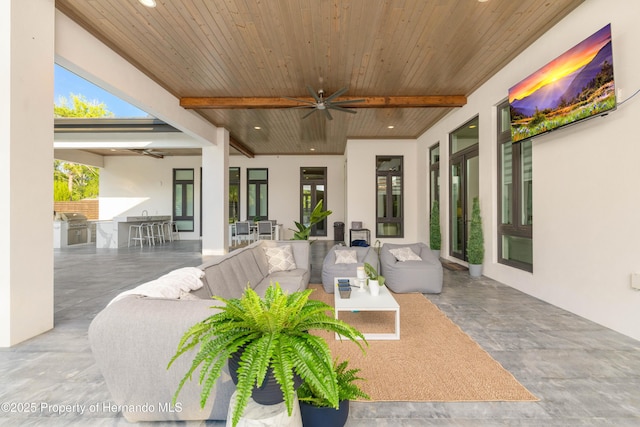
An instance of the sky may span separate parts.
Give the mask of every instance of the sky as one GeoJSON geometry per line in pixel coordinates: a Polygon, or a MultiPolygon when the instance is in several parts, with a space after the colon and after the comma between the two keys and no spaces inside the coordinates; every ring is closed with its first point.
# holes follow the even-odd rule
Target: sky
{"type": "Polygon", "coordinates": [[[515,99],[522,99],[541,88],[562,78],[574,72],[587,64],[595,57],[599,50],[611,40],[611,36],[610,25],[607,25],[597,32],[546,65],[509,90],[510,103],[515,99]]]}
{"type": "Polygon", "coordinates": [[[87,100],[105,104],[107,110],[113,113],[116,118],[142,118],[149,117],[149,114],[137,108],[82,78],[60,66],[55,63],[54,80],[54,104],[60,104],[59,99],[62,96],[70,100],[70,94],[83,95],[87,100]]]}

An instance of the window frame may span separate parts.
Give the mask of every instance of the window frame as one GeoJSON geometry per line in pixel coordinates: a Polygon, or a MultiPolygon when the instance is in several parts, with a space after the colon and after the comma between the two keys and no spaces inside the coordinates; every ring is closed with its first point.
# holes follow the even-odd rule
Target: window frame
{"type": "Polygon", "coordinates": [[[229,221],[231,224],[233,218],[239,222],[241,215],[241,167],[229,167],[229,198],[228,205],[229,221]],[[233,216],[231,210],[231,188],[235,186],[237,188],[236,217],[233,216]],[[232,175],[232,170],[237,170],[237,174],[236,174],[232,175]],[[232,179],[232,176],[236,176],[237,175],[237,179],[232,179]]]}
{"type": "Polygon", "coordinates": [[[263,220],[268,220],[269,204],[269,187],[268,183],[269,179],[269,168],[247,168],[247,187],[246,201],[247,205],[246,209],[247,220],[252,221],[256,218],[263,220]],[[250,199],[250,189],[251,185],[256,185],[256,193],[255,208],[256,215],[250,218],[250,210],[251,206],[250,199]],[[260,184],[266,184],[266,194],[264,198],[266,205],[265,211],[266,215],[263,216],[259,214],[261,210],[261,205],[260,203],[261,195],[260,184]],[[255,171],[265,171],[266,179],[251,179],[251,173],[255,171]]]}
{"type": "Polygon", "coordinates": [[[179,231],[184,232],[193,232],[195,228],[195,213],[194,209],[195,201],[195,170],[192,168],[173,168],[173,195],[172,199],[173,207],[172,211],[173,215],[173,219],[177,224],[179,231]],[[182,187],[182,215],[176,215],[177,199],[176,188],[178,184],[182,187]],[[181,179],[177,179],[177,174],[181,171],[190,171],[193,177],[189,180],[181,179]],[[188,202],[188,190],[187,192],[188,185],[192,185],[191,210],[193,215],[187,215],[189,203],[188,202]],[[180,228],[181,222],[191,221],[191,225],[190,229],[180,228]]]}
{"type": "MultiPolygon", "coordinates": [[[[311,211],[319,201],[316,196],[317,192],[315,190],[318,185],[322,185],[324,189],[323,192],[323,211],[329,210],[327,198],[327,180],[328,168],[320,166],[309,166],[307,167],[300,167],[300,205],[299,220],[301,224],[304,224],[304,208],[303,204],[304,196],[304,185],[312,185],[311,204],[311,211]],[[305,169],[321,169],[323,172],[323,179],[305,179],[305,169]]],[[[323,221],[324,229],[318,229],[317,224],[315,224],[311,227],[310,234],[311,237],[324,237],[328,236],[328,221],[326,217],[323,221]]]]}
{"type": "Polygon", "coordinates": [[[497,233],[498,263],[533,273],[533,263],[527,263],[503,257],[503,236],[529,239],[533,241],[532,224],[524,224],[522,220],[522,207],[521,203],[522,195],[522,158],[523,144],[532,140],[528,139],[516,142],[511,142],[510,126],[505,127],[501,126],[502,111],[509,110],[509,102],[505,100],[497,106],[497,188],[497,233]],[[503,148],[504,144],[511,144],[511,171],[512,191],[510,204],[512,223],[508,224],[503,223],[502,213],[503,209],[503,148]]]}
{"type": "Polygon", "coordinates": [[[404,155],[376,155],[375,162],[376,173],[375,176],[375,194],[376,204],[375,209],[376,214],[375,233],[376,238],[404,238],[404,155]],[[386,210],[386,215],[383,217],[378,217],[379,208],[378,187],[378,181],[379,177],[386,177],[386,205],[390,208],[386,210]],[[393,187],[392,185],[393,177],[400,177],[400,214],[397,218],[392,216],[393,209],[390,209],[393,204],[393,187]],[[400,171],[379,171],[378,166],[381,159],[400,159],[400,171]],[[393,235],[383,234],[379,233],[379,224],[399,224],[399,234],[393,235]]]}

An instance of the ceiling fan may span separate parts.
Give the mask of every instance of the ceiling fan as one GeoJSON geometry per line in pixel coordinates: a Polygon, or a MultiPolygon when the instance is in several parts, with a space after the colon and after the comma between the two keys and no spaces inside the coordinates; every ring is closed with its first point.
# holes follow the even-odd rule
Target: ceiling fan
{"type": "Polygon", "coordinates": [[[298,102],[303,103],[308,105],[297,106],[291,108],[312,108],[312,110],[303,116],[303,119],[318,111],[323,111],[328,120],[332,120],[333,118],[328,110],[342,111],[356,115],[356,111],[346,108],[340,105],[364,102],[366,99],[351,99],[339,101],[335,100],[347,91],[346,87],[342,88],[330,95],[326,97],[323,89],[318,89],[317,94],[311,86],[305,86],[313,98],[313,101],[305,99],[300,99],[288,97],[284,97],[284,98],[298,102]]]}
{"type": "Polygon", "coordinates": [[[137,153],[141,155],[148,156],[158,159],[163,159],[166,153],[159,151],[158,151],[151,149],[130,149],[128,150],[137,153]]]}

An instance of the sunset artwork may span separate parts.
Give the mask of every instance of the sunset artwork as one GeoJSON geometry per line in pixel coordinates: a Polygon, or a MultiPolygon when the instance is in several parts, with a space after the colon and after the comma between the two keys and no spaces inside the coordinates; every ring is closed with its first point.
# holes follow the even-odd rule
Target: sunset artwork
{"type": "Polygon", "coordinates": [[[616,106],[610,24],[597,32],[509,89],[509,101],[511,117],[511,129],[512,141],[519,141],[589,117],[595,116],[612,109],[616,106]]]}

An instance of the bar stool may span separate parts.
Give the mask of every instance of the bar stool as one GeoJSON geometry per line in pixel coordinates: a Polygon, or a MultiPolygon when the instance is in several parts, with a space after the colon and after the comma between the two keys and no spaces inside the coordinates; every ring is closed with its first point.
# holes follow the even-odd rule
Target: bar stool
{"type": "Polygon", "coordinates": [[[143,236],[143,237],[147,242],[150,246],[155,244],[155,236],[154,227],[153,223],[142,223],[141,225],[143,236]]]}
{"type": "Polygon", "coordinates": [[[166,239],[163,223],[159,222],[157,222],[152,224],[155,234],[155,239],[156,239],[158,243],[165,243],[165,237],[166,239]]]}
{"type": "Polygon", "coordinates": [[[142,248],[144,245],[144,241],[145,239],[143,229],[144,224],[133,224],[129,226],[129,235],[128,248],[133,240],[134,248],[138,240],[142,248]]]}

